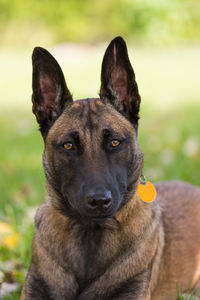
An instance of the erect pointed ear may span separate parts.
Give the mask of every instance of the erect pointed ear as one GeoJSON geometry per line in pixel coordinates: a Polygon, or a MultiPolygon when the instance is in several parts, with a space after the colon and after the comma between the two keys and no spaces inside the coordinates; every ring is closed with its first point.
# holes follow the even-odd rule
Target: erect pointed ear
{"type": "Polygon", "coordinates": [[[100,98],[105,102],[109,102],[120,112],[128,118],[131,122],[137,126],[139,115],[139,108],[141,99],[139,94],[134,72],[129,60],[126,44],[122,37],[117,37],[112,40],[107,49],[104,56],[102,64],[101,79],[100,98]]]}
{"type": "Polygon", "coordinates": [[[36,47],[33,52],[32,58],[33,70],[33,78],[32,83],[33,93],[32,97],[33,107],[33,111],[40,126],[40,131],[45,139],[49,129],[57,118],[59,117],[65,107],[73,101],[70,93],[65,82],[64,76],[62,71],[59,65],[52,55],[46,50],[40,47],[36,47]]]}

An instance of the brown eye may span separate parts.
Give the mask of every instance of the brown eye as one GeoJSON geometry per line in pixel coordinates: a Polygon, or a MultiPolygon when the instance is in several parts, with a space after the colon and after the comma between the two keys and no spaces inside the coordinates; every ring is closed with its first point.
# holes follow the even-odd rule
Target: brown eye
{"type": "Polygon", "coordinates": [[[111,145],[112,147],[116,147],[120,145],[121,142],[119,140],[115,139],[111,141],[111,145]]]}
{"type": "Polygon", "coordinates": [[[71,142],[67,142],[62,146],[67,150],[72,150],[73,146],[71,142]]]}

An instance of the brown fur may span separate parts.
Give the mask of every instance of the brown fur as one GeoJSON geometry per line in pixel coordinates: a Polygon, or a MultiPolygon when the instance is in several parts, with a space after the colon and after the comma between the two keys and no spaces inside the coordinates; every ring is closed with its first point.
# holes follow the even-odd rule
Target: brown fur
{"type": "MultiPolygon", "coordinates": [[[[142,300],[175,300],[177,295],[176,284],[184,292],[198,285],[200,278],[200,189],[186,183],[174,182],[165,182],[156,184],[157,194],[156,200],[151,203],[145,203],[139,197],[136,190],[142,171],[142,155],[137,142],[137,127],[138,113],[140,100],[136,83],[130,88],[125,88],[129,72],[132,72],[126,58],[123,63],[124,43],[116,39],[112,53],[112,44],[105,54],[110,55],[114,53],[114,63],[116,63],[116,53],[121,53],[119,65],[117,72],[113,71],[112,76],[106,73],[106,80],[102,79],[101,99],[90,99],[77,101],[70,105],[60,104],[58,110],[52,102],[51,107],[54,111],[53,118],[61,110],[60,116],[54,120],[50,118],[49,105],[54,89],[49,97],[43,80],[41,91],[45,90],[45,100],[41,104],[34,103],[34,111],[40,124],[45,143],[44,162],[44,167],[47,179],[47,190],[48,196],[45,203],[38,209],[35,219],[35,229],[32,264],[28,273],[22,295],[20,300],[54,300],[94,300],[123,299],[142,300]],[[120,163],[131,162],[128,168],[128,180],[127,189],[120,207],[113,216],[108,218],[103,223],[94,222],[78,213],[74,207],[71,198],[69,207],[73,206],[73,210],[66,211],[66,204],[58,187],[63,176],[67,179],[73,171],[70,157],[66,156],[56,145],[62,144],[68,137],[70,132],[78,131],[80,142],[79,169],[74,173],[80,173],[83,182],[88,176],[92,185],[99,184],[107,170],[111,158],[106,155],[102,149],[102,133],[104,128],[110,128],[123,139],[127,139],[126,147],[115,154],[114,166],[120,163]],[[111,84],[114,94],[119,93],[113,103],[108,103],[107,78],[112,78],[111,84]],[[131,98],[136,102],[135,110],[131,108],[133,104],[131,98]],[[126,115],[121,112],[124,108],[126,115]],[[125,100],[125,107],[121,104],[125,100]],[[133,91],[135,98],[131,96],[133,91]],[[84,153],[84,159],[80,160],[84,153]],[[64,173],[68,170],[70,174],[64,173]]],[[[57,66],[54,61],[54,68],[50,69],[48,64],[48,90],[52,80],[51,74],[57,66]]],[[[109,57],[106,56],[105,62],[109,65],[109,57]]],[[[67,92],[68,97],[71,102],[70,93],[67,92]]],[[[77,193],[80,186],[76,186],[77,193]]],[[[103,69],[107,70],[104,64],[103,69]]]]}

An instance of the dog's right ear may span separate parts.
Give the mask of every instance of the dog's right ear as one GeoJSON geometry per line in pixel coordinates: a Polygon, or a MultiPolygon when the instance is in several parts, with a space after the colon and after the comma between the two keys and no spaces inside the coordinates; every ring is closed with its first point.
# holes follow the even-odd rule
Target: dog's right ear
{"type": "Polygon", "coordinates": [[[40,126],[40,130],[44,138],[45,138],[50,128],[54,122],[61,114],[64,108],[69,104],[73,103],[72,97],[66,85],[63,73],[59,65],[52,55],[46,50],[40,47],[36,47],[33,52],[32,58],[33,70],[33,78],[32,83],[33,93],[32,97],[33,107],[33,111],[40,126]]]}
{"type": "Polygon", "coordinates": [[[137,128],[139,116],[140,101],[141,101],[136,81],[134,72],[129,59],[126,44],[122,37],[117,37],[112,40],[107,49],[104,56],[102,64],[101,79],[100,97],[103,102],[110,102],[115,108],[118,111],[126,117],[137,128]]]}

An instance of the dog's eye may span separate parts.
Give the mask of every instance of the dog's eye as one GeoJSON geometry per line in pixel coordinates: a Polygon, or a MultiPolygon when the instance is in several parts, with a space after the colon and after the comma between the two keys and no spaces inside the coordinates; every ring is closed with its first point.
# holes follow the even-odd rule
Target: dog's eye
{"type": "Polygon", "coordinates": [[[67,150],[72,150],[73,148],[73,144],[71,142],[67,142],[62,146],[67,150]]]}
{"type": "Polygon", "coordinates": [[[115,147],[119,146],[121,142],[119,140],[115,139],[114,138],[111,142],[111,146],[114,147],[115,147]]]}

